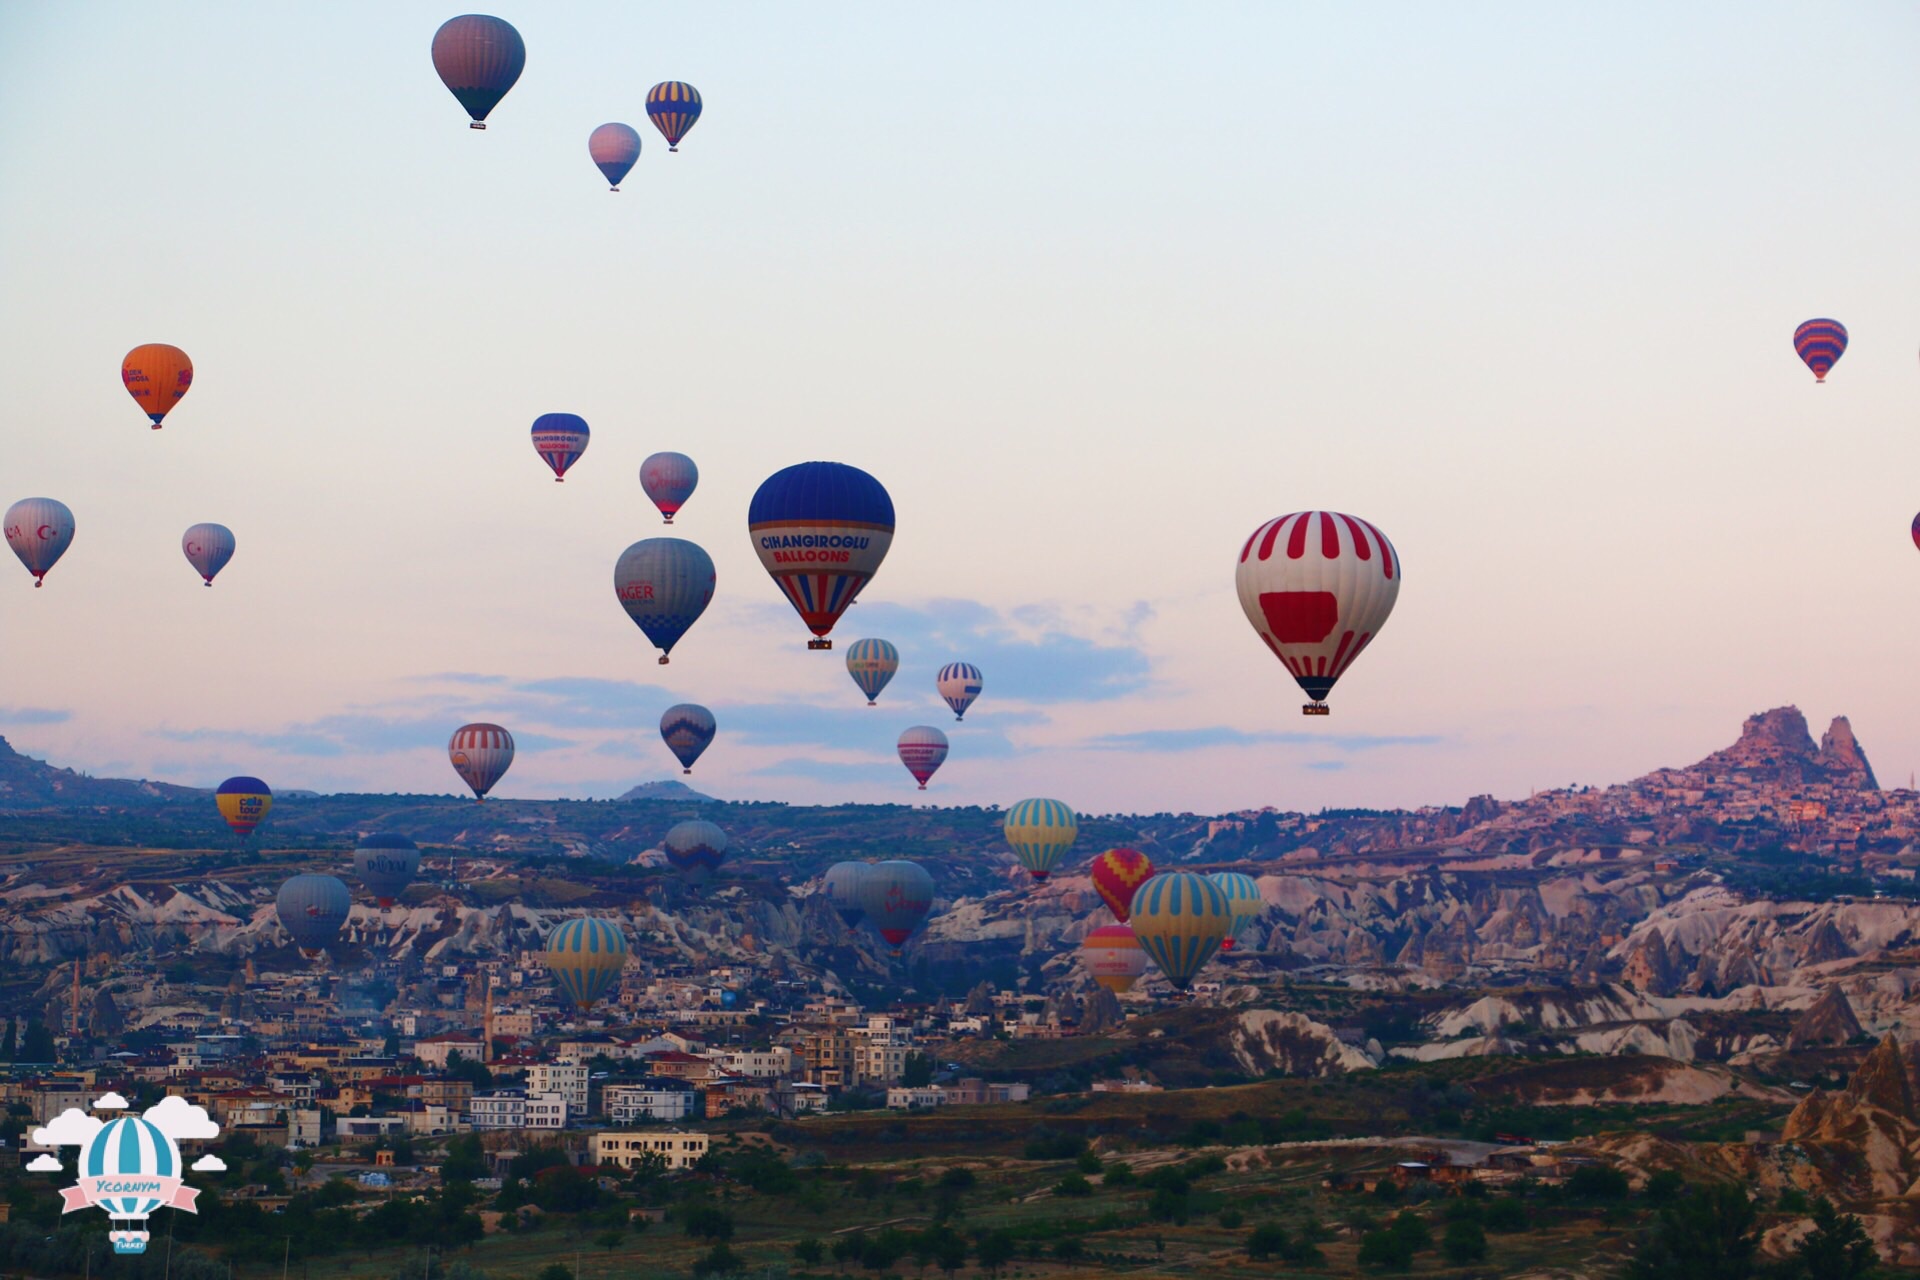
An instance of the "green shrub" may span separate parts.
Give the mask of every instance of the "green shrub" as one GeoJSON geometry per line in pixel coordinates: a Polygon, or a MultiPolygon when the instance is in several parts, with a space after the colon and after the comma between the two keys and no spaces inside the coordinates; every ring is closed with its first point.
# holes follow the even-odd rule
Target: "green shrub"
{"type": "Polygon", "coordinates": [[[1448,1261],[1457,1265],[1484,1260],[1488,1251],[1484,1232],[1477,1223],[1466,1220],[1457,1220],[1448,1225],[1442,1241],[1442,1252],[1448,1261]]]}
{"type": "Polygon", "coordinates": [[[1528,1228],[1528,1214],[1522,1201],[1512,1197],[1502,1197],[1487,1203],[1482,1215],[1482,1224],[1489,1231],[1505,1233],[1525,1232],[1528,1228]]]}
{"type": "Polygon", "coordinates": [[[1221,1211],[1217,1216],[1217,1220],[1222,1228],[1229,1230],[1236,1230],[1241,1227],[1244,1221],[1244,1216],[1240,1210],[1229,1208],[1221,1211]]]}
{"type": "Polygon", "coordinates": [[[1359,1265],[1381,1270],[1406,1271],[1412,1267],[1414,1251],[1410,1244],[1397,1233],[1391,1229],[1366,1233],[1362,1238],[1358,1254],[1359,1265]]]}
{"type": "Polygon", "coordinates": [[[1092,1195],[1093,1189],[1091,1183],[1078,1172],[1066,1174],[1053,1188],[1055,1195],[1066,1197],[1085,1197],[1092,1195]]]}

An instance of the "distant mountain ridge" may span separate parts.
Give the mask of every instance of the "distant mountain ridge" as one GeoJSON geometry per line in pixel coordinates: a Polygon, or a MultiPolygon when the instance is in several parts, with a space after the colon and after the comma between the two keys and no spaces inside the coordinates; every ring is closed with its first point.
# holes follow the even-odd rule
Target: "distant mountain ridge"
{"type": "Polygon", "coordinates": [[[676,780],[656,780],[636,785],[616,798],[621,801],[673,801],[677,802],[710,801],[715,799],[676,780]]]}
{"type": "Polygon", "coordinates": [[[0,810],[28,808],[100,806],[150,807],[156,803],[203,799],[211,790],[143,780],[103,779],[57,767],[17,752],[5,738],[0,736],[0,810]]]}

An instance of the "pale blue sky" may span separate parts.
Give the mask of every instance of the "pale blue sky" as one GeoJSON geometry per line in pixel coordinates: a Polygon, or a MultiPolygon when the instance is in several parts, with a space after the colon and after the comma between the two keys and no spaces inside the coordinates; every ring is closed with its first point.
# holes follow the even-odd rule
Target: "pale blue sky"
{"type": "Polygon", "coordinates": [[[1722,746],[1747,712],[1793,700],[1817,723],[1846,711],[1887,782],[1920,765],[1920,710],[1907,651],[1920,622],[1920,561],[1905,531],[1919,500],[1920,349],[1918,11],[1903,5],[1536,6],[554,4],[494,9],[526,37],[527,73],[478,134],[432,73],[427,45],[449,6],[101,5],[0,7],[0,336],[8,361],[3,501],[45,493],[75,509],[79,535],[42,592],[0,565],[0,734],[66,765],[204,784],[244,769],[286,787],[452,790],[443,741],[461,720],[500,718],[523,745],[497,795],[608,794],[671,768],[653,724],[672,700],[710,704],[723,728],[693,780],[726,797],[1000,802],[1052,794],[1087,810],[1421,803],[1620,778],[1722,746]],[[1362,514],[1394,539],[1409,573],[1395,616],[1318,721],[1243,620],[1231,587],[1234,553],[1263,519],[1312,505],[1362,514]],[[866,467],[891,489],[901,519],[891,558],[836,638],[893,637],[908,665],[870,712],[833,654],[817,654],[750,554],[745,502],[773,469],[822,456],[866,467]],[[641,457],[671,447],[698,459],[702,483],[674,530],[712,552],[720,595],[664,669],[613,599],[610,567],[624,545],[662,531],[634,478],[641,457]],[[121,354],[143,341],[177,342],[196,360],[195,390],[154,434],[117,381],[121,354]],[[544,411],[584,414],[595,440],[562,487],[533,456],[526,428],[544,411]],[[667,77],[697,84],[708,111],[675,156],[644,123],[645,89],[667,77]],[[640,126],[647,150],[619,196],[607,194],[584,143],[608,119],[640,126]],[[1840,317],[1854,338],[1828,386],[1816,387],[1788,346],[1796,322],[1840,317]],[[230,524],[240,549],[213,591],[201,590],[177,543],[195,520],[230,524]],[[946,725],[955,750],[923,798],[891,754],[910,723],[946,725]],[[932,671],[952,658],[981,664],[988,692],[959,727],[933,697],[932,671]]]}

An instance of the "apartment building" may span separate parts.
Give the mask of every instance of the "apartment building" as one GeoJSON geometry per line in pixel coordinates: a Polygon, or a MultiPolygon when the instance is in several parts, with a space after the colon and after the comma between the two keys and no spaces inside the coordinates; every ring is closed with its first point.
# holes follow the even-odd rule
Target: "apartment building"
{"type": "Polygon", "coordinates": [[[589,1069],[583,1062],[571,1063],[536,1062],[526,1066],[526,1084],[530,1094],[556,1093],[564,1098],[571,1112],[576,1115],[585,1115],[589,1109],[589,1069]]]}
{"type": "Polygon", "coordinates": [[[693,1089],[658,1083],[606,1084],[602,1089],[602,1109],[609,1124],[622,1125],[647,1121],[674,1122],[686,1119],[695,1113],[698,1094],[693,1089]]]}
{"type": "Polygon", "coordinates": [[[708,1152],[709,1138],[707,1134],[677,1131],[658,1133],[639,1131],[602,1131],[591,1136],[591,1155],[594,1163],[629,1168],[654,1156],[664,1159],[669,1170],[691,1169],[708,1152]]]}

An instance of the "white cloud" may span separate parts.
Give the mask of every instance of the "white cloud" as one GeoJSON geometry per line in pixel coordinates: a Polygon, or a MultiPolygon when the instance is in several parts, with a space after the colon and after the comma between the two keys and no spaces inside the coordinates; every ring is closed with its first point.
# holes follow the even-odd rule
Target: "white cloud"
{"type": "Polygon", "coordinates": [[[50,1153],[42,1153],[26,1166],[27,1170],[33,1172],[58,1172],[62,1170],[63,1166],[61,1161],[50,1153]]]}
{"type": "Polygon", "coordinates": [[[210,1139],[218,1136],[220,1127],[209,1118],[204,1108],[191,1104],[180,1096],[168,1096],[144,1113],[144,1118],[176,1141],[194,1139],[210,1139]]]}
{"type": "Polygon", "coordinates": [[[216,1155],[209,1153],[194,1161],[191,1167],[194,1171],[205,1172],[214,1172],[225,1171],[228,1167],[224,1161],[216,1155]]]}
{"type": "Polygon", "coordinates": [[[69,1108],[46,1125],[31,1132],[32,1141],[48,1146],[85,1146],[104,1126],[104,1122],[75,1108],[69,1108]]]}
{"type": "Polygon", "coordinates": [[[121,1095],[110,1091],[94,1101],[92,1107],[95,1111],[104,1110],[125,1110],[129,1108],[129,1102],[121,1095]]]}

